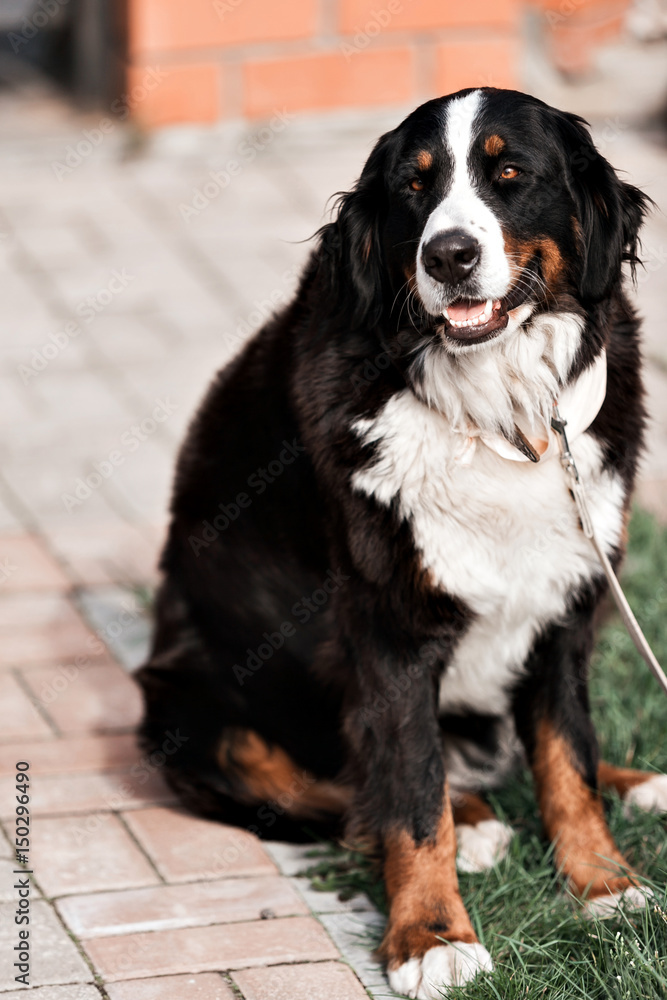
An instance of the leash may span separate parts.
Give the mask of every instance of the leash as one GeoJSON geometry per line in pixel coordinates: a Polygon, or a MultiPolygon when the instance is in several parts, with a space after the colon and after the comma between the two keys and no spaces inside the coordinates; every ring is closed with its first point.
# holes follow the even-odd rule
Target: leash
{"type": "Polygon", "coordinates": [[[667,695],[667,677],[658,662],[632,611],[610,562],[595,533],[585,495],[585,489],[569,445],[565,429],[567,422],[560,415],[556,401],[554,401],[551,426],[558,435],[560,447],[560,460],[569,482],[571,491],[577,508],[584,535],[592,542],[603,568],[622,619],[638,651],[649,667],[662,689],[667,695]]]}

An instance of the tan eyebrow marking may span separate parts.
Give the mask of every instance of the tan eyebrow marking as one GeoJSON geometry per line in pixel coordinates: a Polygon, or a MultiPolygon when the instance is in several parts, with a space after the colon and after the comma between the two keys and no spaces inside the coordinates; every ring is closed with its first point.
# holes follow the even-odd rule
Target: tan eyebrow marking
{"type": "Polygon", "coordinates": [[[484,147],[487,154],[491,156],[498,156],[505,146],[505,143],[503,139],[495,133],[486,139],[484,147]]]}
{"type": "Polygon", "coordinates": [[[418,153],[417,159],[417,163],[420,169],[425,171],[431,168],[433,162],[433,158],[432,154],[425,150],[423,150],[418,153]]]}

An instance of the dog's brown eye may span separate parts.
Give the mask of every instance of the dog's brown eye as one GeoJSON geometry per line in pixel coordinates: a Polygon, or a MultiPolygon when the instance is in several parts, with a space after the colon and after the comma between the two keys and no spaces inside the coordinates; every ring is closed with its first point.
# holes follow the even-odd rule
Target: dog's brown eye
{"type": "Polygon", "coordinates": [[[503,170],[501,174],[501,179],[513,179],[520,175],[520,171],[518,168],[511,166],[506,166],[503,170]]]}
{"type": "Polygon", "coordinates": [[[412,189],[416,191],[420,191],[424,189],[424,182],[420,178],[416,177],[411,180],[410,185],[412,189]]]}

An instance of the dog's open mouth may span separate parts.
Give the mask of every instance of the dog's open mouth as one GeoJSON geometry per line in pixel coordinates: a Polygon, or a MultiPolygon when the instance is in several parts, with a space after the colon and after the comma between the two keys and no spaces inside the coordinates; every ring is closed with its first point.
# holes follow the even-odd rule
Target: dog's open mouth
{"type": "Polygon", "coordinates": [[[452,339],[468,343],[479,343],[498,335],[508,324],[510,311],[523,304],[529,296],[533,287],[534,271],[526,270],[504,299],[473,300],[462,298],[450,303],[443,312],[445,334],[452,339]]]}

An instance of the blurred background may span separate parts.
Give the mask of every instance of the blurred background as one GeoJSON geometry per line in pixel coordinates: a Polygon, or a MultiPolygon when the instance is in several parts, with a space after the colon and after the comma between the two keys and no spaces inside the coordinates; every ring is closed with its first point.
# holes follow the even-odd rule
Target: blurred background
{"type": "MultiPolygon", "coordinates": [[[[143,759],[133,736],[142,707],[129,673],[145,656],[158,554],[163,539],[176,449],[212,375],[292,293],[312,235],[327,216],[327,200],[354,182],[376,138],[423,100],[470,86],[516,87],[588,119],[602,154],[658,204],[644,231],[644,262],[633,294],[644,320],[651,423],[639,490],[640,503],[667,524],[667,330],[664,322],[667,226],[667,0],[147,0],[0,0],[0,704],[0,821],[0,867],[11,886],[15,761],[29,760],[34,783],[30,807],[37,820],[31,858],[37,903],[34,984],[69,984],[39,995],[40,1000],[232,998],[219,976],[186,978],[185,973],[266,964],[266,941],[287,962],[336,957],[304,910],[275,879],[277,867],[250,836],[167,810],[171,797],[159,776],[160,761],[143,759]],[[209,937],[205,963],[196,949],[209,924],[253,919],[230,945],[209,937]],[[168,975],[174,982],[138,990],[132,978],[168,975]],[[193,950],[169,929],[192,927],[193,950]],[[139,948],[137,929],[150,930],[144,951],[139,948]]],[[[648,760],[645,691],[629,666],[625,681],[609,685],[620,710],[609,719],[627,763],[637,745],[648,760]]],[[[664,660],[664,553],[647,530],[635,535],[656,566],[631,596],[659,639],[664,660]]],[[[300,993],[285,965],[284,992],[254,992],[249,971],[234,980],[247,998],[313,997],[306,970],[300,993]]],[[[13,897],[0,888],[0,935],[12,955],[13,897]]],[[[655,699],[653,713],[652,746],[664,746],[664,709],[655,699]]],[[[15,1000],[13,974],[0,964],[0,993],[15,1000]]],[[[351,998],[357,991],[331,988],[326,996],[351,998]]]]}

